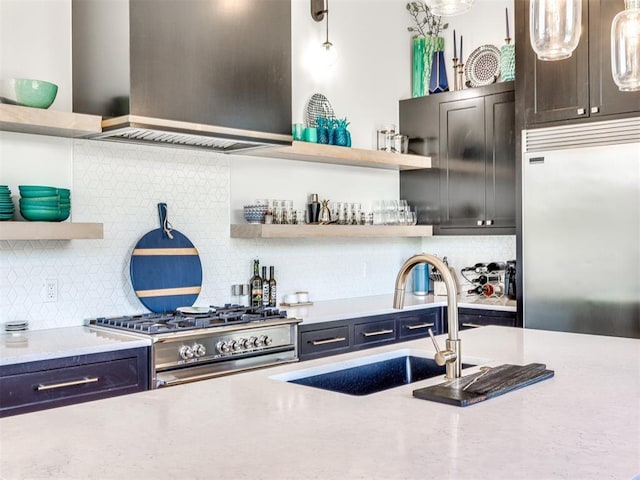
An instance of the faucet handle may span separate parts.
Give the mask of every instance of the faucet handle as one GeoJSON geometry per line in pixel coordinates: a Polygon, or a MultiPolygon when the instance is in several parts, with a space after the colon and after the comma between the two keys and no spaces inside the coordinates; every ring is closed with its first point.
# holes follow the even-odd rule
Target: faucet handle
{"type": "Polygon", "coordinates": [[[439,366],[443,366],[456,360],[457,355],[454,351],[450,350],[446,350],[442,351],[439,347],[431,328],[429,328],[428,331],[430,337],[433,343],[436,353],[434,356],[434,359],[439,366]]]}

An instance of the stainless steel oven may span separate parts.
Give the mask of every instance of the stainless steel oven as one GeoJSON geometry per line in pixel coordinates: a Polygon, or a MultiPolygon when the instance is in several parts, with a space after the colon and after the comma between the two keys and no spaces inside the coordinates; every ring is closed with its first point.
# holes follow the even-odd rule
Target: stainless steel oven
{"type": "Polygon", "coordinates": [[[166,314],[147,314],[131,316],[94,318],[87,322],[91,328],[124,330],[136,335],[152,338],[150,374],[152,389],[224,375],[298,360],[297,329],[299,319],[287,317],[286,312],[272,308],[254,308],[235,305],[226,305],[222,307],[214,307],[201,314],[170,313],[166,314]]]}

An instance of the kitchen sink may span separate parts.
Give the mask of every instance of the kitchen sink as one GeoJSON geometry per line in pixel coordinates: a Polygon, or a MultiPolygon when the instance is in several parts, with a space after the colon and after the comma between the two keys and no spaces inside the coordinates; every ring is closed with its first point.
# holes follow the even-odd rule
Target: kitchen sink
{"type": "MultiPolygon", "coordinates": [[[[373,355],[353,360],[326,365],[319,367],[301,370],[271,377],[282,381],[358,396],[367,395],[403,385],[439,376],[445,376],[445,367],[438,366],[432,358],[426,357],[424,352],[403,349],[385,354],[373,355]]],[[[477,365],[477,363],[463,363],[462,367],[467,368],[477,365]]]]}

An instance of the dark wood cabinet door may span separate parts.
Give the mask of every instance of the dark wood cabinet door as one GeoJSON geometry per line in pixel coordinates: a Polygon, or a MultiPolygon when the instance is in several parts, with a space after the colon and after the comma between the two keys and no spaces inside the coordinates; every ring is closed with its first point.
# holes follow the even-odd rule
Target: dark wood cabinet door
{"type": "Polygon", "coordinates": [[[485,226],[490,229],[510,227],[515,228],[516,207],[515,196],[516,183],[515,172],[515,143],[516,139],[515,126],[515,104],[514,91],[485,97],[486,162],[485,226]]]}
{"type": "Polygon", "coordinates": [[[605,115],[628,113],[640,111],[640,92],[621,92],[613,80],[611,64],[611,24],[616,14],[624,10],[624,0],[589,0],[589,54],[590,76],[590,116],[595,117],[605,115]]]}
{"type": "Polygon", "coordinates": [[[520,15],[524,17],[524,28],[518,29],[516,38],[517,54],[523,56],[524,71],[518,73],[523,82],[525,98],[525,124],[529,125],[587,117],[589,113],[589,51],[587,27],[587,20],[589,14],[587,0],[583,0],[582,9],[582,34],[578,46],[570,58],[557,61],[542,61],[538,59],[530,44],[529,35],[529,1],[515,1],[516,17],[520,15]]]}
{"type": "Polygon", "coordinates": [[[439,139],[440,147],[440,181],[441,228],[452,227],[474,227],[485,220],[485,157],[486,153],[484,124],[485,118],[483,97],[468,99],[444,103],[440,105],[439,139]]]}

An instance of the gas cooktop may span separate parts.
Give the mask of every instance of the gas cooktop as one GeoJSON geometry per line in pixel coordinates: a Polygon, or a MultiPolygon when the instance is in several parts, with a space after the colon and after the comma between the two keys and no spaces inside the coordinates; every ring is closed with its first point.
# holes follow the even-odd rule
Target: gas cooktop
{"type": "Polygon", "coordinates": [[[287,317],[287,312],[269,307],[250,307],[232,304],[226,304],[222,307],[212,306],[209,311],[201,314],[188,314],[179,312],[161,313],[153,313],[115,317],[99,317],[89,321],[89,324],[149,334],[158,334],[189,330],[212,328],[287,317]]]}

